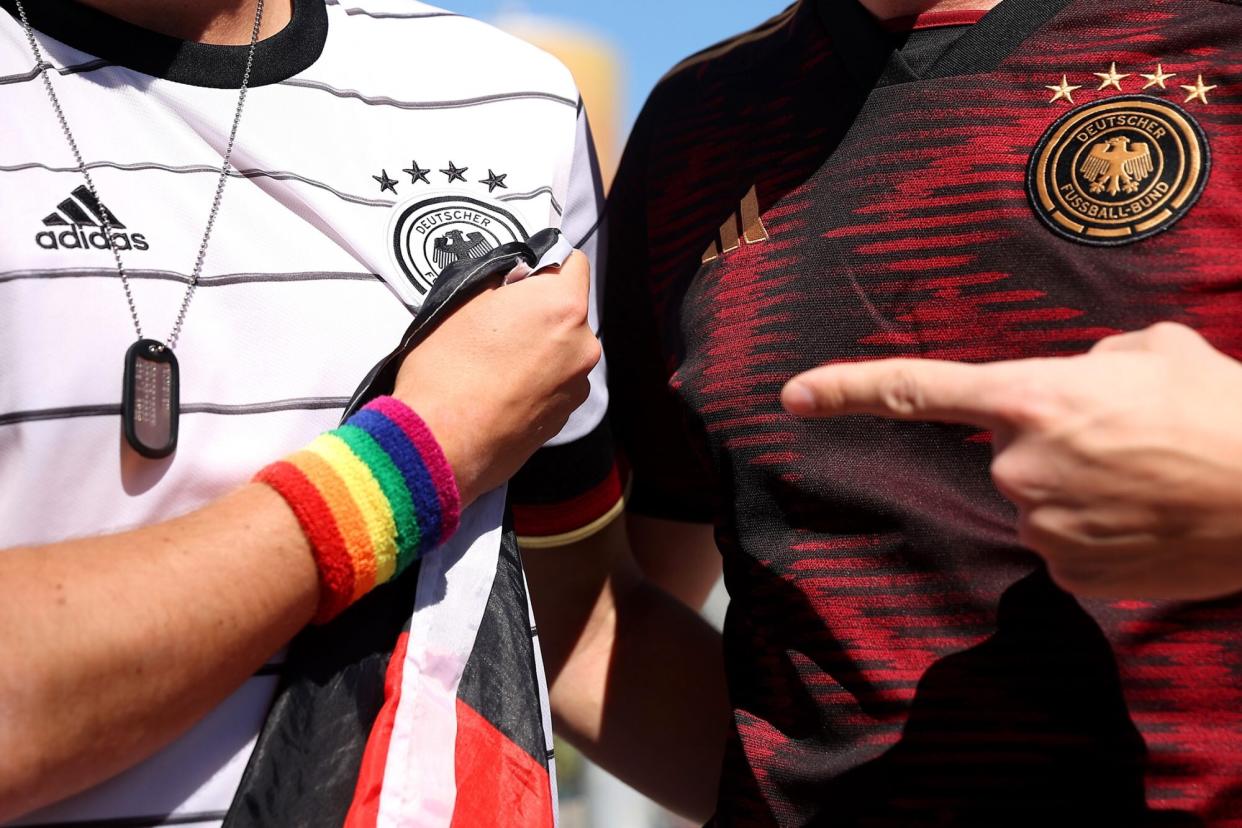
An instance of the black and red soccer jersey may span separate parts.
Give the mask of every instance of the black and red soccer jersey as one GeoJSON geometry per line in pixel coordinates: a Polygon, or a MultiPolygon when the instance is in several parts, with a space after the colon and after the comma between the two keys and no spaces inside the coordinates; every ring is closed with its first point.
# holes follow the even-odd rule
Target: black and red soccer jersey
{"type": "Polygon", "coordinates": [[[990,436],[967,427],[858,417],[807,423],[782,413],[777,394],[790,376],[819,364],[900,356],[982,361],[1077,354],[1109,335],[1169,319],[1195,327],[1226,354],[1242,354],[1242,5],[1213,0],[1007,0],[953,37],[921,39],[884,31],[851,0],[804,0],[760,29],[692,58],[660,83],[637,126],[613,195],[605,329],[615,430],[633,467],[633,510],[664,518],[716,522],[731,600],[724,640],[735,726],[723,773],[717,822],[722,825],[941,826],[1242,826],[1242,599],[1188,604],[1080,601],[1054,587],[1039,559],[1016,542],[1014,510],[990,483],[990,436]]]}

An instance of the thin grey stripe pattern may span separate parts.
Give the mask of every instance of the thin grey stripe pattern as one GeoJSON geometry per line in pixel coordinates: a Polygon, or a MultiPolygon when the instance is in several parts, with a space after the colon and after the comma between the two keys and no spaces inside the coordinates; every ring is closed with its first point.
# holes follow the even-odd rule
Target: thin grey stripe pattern
{"type": "MultiPolygon", "coordinates": [[[[287,171],[252,169],[239,170],[234,169],[229,172],[231,177],[248,179],[265,178],[282,181],[294,180],[326,191],[345,201],[363,206],[387,208],[394,206],[396,202],[391,200],[371,199],[342,192],[323,182],[287,171]]],[[[153,170],[175,174],[210,174],[219,175],[219,166],[199,165],[172,166],[149,162],[125,164],[108,161],[96,161],[86,164],[88,169],[106,168],[129,172],[153,170]]],[[[0,172],[18,172],[33,169],[41,169],[55,173],[80,173],[79,167],[56,167],[38,162],[26,162],[18,165],[0,165],[0,172]]]]}
{"type": "Polygon", "coordinates": [[[532,191],[523,193],[516,193],[498,196],[497,199],[503,202],[532,200],[546,194],[550,196],[552,205],[555,211],[559,215],[563,215],[564,210],[556,199],[550,186],[544,186],[532,191]]]}
{"type": "MultiPolygon", "coordinates": [[[[241,416],[298,411],[344,410],[350,401],[351,397],[324,397],[320,398],[304,398],[235,405],[208,403],[197,403],[182,405],[181,414],[204,414],[222,416],[241,416]]],[[[120,416],[121,404],[98,404],[22,411],[0,414],[0,427],[24,423],[111,416],[120,416]]]]}
{"type": "MultiPolygon", "coordinates": [[[[422,19],[452,17],[459,17],[460,15],[447,11],[402,13],[390,12],[376,12],[361,8],[354,7],[342,8],[347,15],[353,16],[360,15],[377,19],[422,19]]],[[[326,0],[326,4],[330,6],[341,6],[340,0],[326,0]]]]}
{"type": "Polygon", "coordinates": [[[0,76],[0,85],[14,84],[28,82],[37,78],[45,65],[63,76],[94,71],[114,64],[102,59],[97,59],[87,62],[61,67],[56,67],[48,62],[32,68],[29,72],[5,76],[0,76]]]}
{"type": "MultiPolygon", "coordinates": [[[[580,101],[551,93],[536,91],[516,91],[491,94],[456,100],[428,101],[404,101],[385,96],[368,96],[356,90],[338,89],[322,82],[297,78],[281,81],[280,85],[302,88],[329,93],[342,99],[355,99],[372,106],[388,106],[406,110],[437,110],[460,109],[519,100],[543,100],[577,109],[580,101]]],[[[102,60],[94,60],[89,62],[59,68],[51,66],[62,75],[87,73],[115,64],[102,60]]],[[[0,77],[0,84],[15,84],[33,81],[39,74],[39,66],[24,73],[0,77]]]]}
{"type": "Polygon", "coordinates": [[[460,15],[448,12],[424,13],[385,13],[373,12],[358,8],[349,8],[345,9],[346,15],[362,15],[376,19],[421,19],[455,17],[459,17],[460,15]]]}
{"type": "Polygon", "coordinates": [[[599,230],[606,218],[607,212],[605,208],[596,219],[594,223],[581,240],[574,244],[575,249],[582,249],[585,245],[596,233],[599,230]]]}
{"type": "Polygon", "coordinates": [[[436,110],[470,108],[485,105],[520,100],[545,100],[576,109],[576,101],[550,93],[535,91],[518,91],[493,94],[457,100],[425,101],[403,101],[385,96],[367,96],[355,90],[338,89],[322,82],[293,78],[281,82],[281,85],[305,88],[328,93],[340,98],[355,99],[372,106],[387,106],[405,110],[436,110]]]}
{"type": "Polygon", "coordinates": [[[226,811],[157,815],[126,817],[81,821],[46,823],[38,823],[30,828],[154,828],[158,826],[197,826],[218,825],[226,816],[226,811]]]}
{"type": "MultiPolygon", "coordinates": [[[[376,274],[345,272],[295,272],[291,273],[250,273],[224,274],[200,277],[199,287],[219,287],[242,284],[336,281],[373,281],[379,284],[383,282],[376,274]]],[[[99,268],[67,268],[44,270],[25,270],[0,272],[0,284],[16,281],[38,279],[106,278],[116,278],[115,270],[99,268]]],[[[190,277],[183,273],[161,270],[128,270],[128,275],[133,279],[176,282],[189,285],[190,277]]]]}
{"type": "MultiPolygon", "coordinates": [[[[355,99],[372,106],[388,106],[406,110],[440,110],[468,108],[517,100],[544,100],[577,109],[578,101],[551,93],[536,91],[517,91],[492,94],[457,100],[429,101],[403,101],[385,96],[369,96],[355,90],[338,89],[322,82],[296,78],[292,78],[281,82],[281,86],[290,86],[325,92],[344,99],[355,99]]],[[[62,75],[86,73],[114,65],[107,61],[96,60],[89,62],[55,69],[62,75]]],[[[29,82],[38,77],[40,71],[36,68],[24,73],[0,77],[0,85],[29,82]]]]}

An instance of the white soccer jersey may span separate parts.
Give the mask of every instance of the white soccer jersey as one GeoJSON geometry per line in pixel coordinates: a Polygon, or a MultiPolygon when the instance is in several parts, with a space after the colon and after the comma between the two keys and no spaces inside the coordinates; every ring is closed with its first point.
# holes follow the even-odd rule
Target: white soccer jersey
{"type": "MultiPolygon", "coordinates": [[[[104,248],[99,215],[108,210],[130,275],[145,336],[166,339],[192,271],[232,120],[246,48],[185,44],[137,29],[64,0],[31,0],[27,5],[66,114],[98,187],[101,205],[90,197],[51,109],[11,0],[0,0],[0,312],[0,549],[129,529],[186,513],[246,482],[257,469],[335,426],[344,405],[370,367],[395,346],[431,281],[451,262],[555,225],[594,259],[601,199],[580,99],[569,73],[553,58],[484,24],[408,0],[297,0],[291,25],[259,45],[249,97],[232,158],[235,167],[179,346],[182,411],[178,452],[164,461],[142,460],[122,443],[120,415],[122,359],[136,337],[111,254],[104,248]]],[[[185,737],[149,761],[98,788],[28,817],[21,825],[125,820],[124,825],[216,825],[227,810],[275,687],[275,669],[257,675],[185,737]]],[[[590,399],[554,443],[567,444],[597,429],[607,405],[599,368],[590,399]]]]}

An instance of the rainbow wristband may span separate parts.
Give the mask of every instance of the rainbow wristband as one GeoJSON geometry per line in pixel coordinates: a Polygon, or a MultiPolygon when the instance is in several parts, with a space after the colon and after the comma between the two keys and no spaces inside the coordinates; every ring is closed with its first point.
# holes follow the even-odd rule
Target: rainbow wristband
{"type": "Polygon", "coordinates": [[[311,545],[319,571],[321,596],[316,622],[325,624],[374,588],[396,577],[425,552],[449,540],[460,522],[460,496],[452,469],[429,429],[412,409],[390,396],[374,400],[336,430],[321,435],[305,449],[261,470],[253,480],[269,485],[287,501],[311,545]]]}

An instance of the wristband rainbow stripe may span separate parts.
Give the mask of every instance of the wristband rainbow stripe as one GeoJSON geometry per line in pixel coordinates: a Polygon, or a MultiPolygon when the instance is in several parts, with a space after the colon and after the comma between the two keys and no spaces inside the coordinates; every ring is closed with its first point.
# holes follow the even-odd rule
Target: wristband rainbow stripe
{"type": "Polygon", "coordinates": [[[460,522],[460,496],[451,467],[429,429],[412,409],[390,396],[374,400],[339,428],[320,436],[305,449],[264,468],[253,479],[276,490],[289,504],[311,545],[320,574],[321,596],[316,622],[323,623],[331,620],[374,588],[401,574],[426,551],[436,548],[454,534],[460,522]]]}

